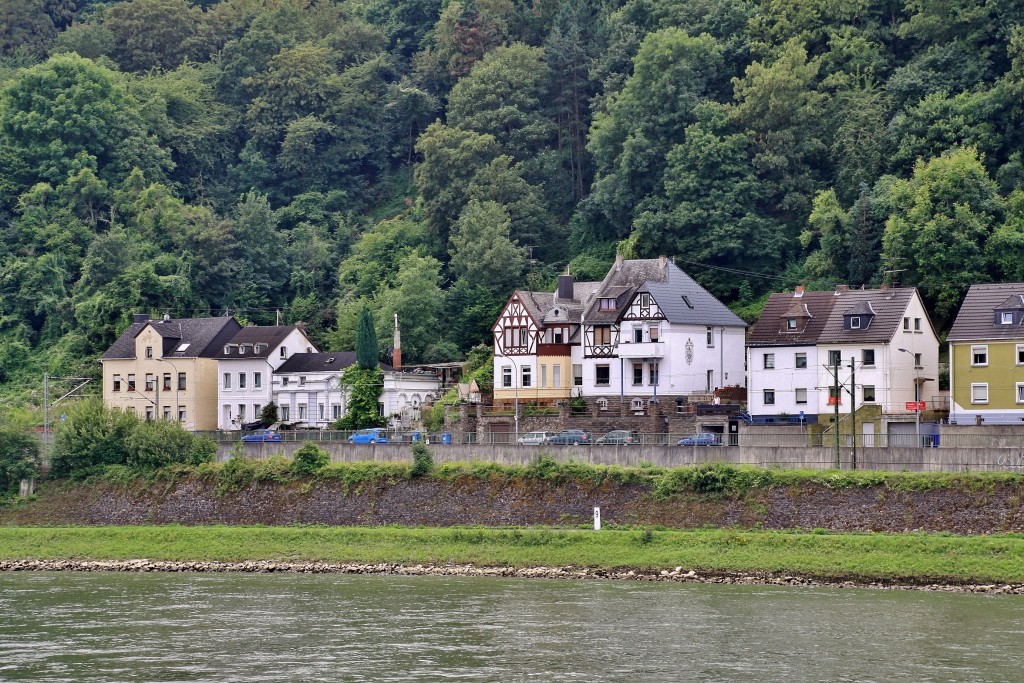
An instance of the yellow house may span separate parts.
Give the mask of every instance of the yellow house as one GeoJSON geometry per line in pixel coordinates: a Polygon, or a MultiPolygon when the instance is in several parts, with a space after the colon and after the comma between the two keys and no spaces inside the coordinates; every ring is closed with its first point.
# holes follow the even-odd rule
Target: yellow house
{"type": "Polygon", "coordinates": [[[967,294],[947,339],[949,345],[951,401],[949,422],[963,424],[986,423],[1020,423],[1024,416],[1024,283],[973,284],[967,294]]]}
{"type": "Polygon", "coordinates": [[[102,368],[103,398],[105,405],[126,410],[146,419],[175,419],[192,431],[217,430],[218,362],[215,357],[242,327],[233,317],[173,319],[168,316],[155,321],[144,314],[136,314],[132,324],[101,357],[102,368]]]}

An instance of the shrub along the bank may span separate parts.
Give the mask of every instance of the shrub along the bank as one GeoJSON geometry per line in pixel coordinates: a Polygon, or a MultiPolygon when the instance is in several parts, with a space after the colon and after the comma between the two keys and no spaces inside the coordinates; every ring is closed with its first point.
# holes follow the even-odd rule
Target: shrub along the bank
{"type": "Polygon", "coordinates": [[[19,430],[9,429],[0,429],[0,496],[17,488],[21,479],[34,477],[38,470],[39,442],[29,434],[19,430]]]}
{"type": "Polygon", "coordinates": [[[123,465],[139,471],[151,470],[174,465],[198,465],[212,460],[216,452],[216,444],[208,438],[188,433],[178,422],[160,421],[143,421],[132,413],[107,407],[99,400],[86,400],[70,406],[63,421],[57,425],[54,437],[50,473],[54,477],[80,477],[93,473],[99,468],[111,465],[123,465]]]}
{"type": "MultiPolygon", "coordinates": [[[[379,462],[329,463],[329,455],[312,443],[307,443],[296,451],[294,458],[278,456],[262,461],[247,459],[239,448],[225,464],[215,464],[206,459],[204,448],[192,449],[192,460],[184,456],[164,467],[176,478],[192,474],[215,482],[220,493],[238,491],[253,482],[341,481],[345,491],[357,491],[366,484],[383,485],[419,478],[452,481],[474,479],[483,481],[535,479],[557,484],[575,482],[593,485],[642,486],[657,500],[683,495],[697,495],[712,498],[743,495],[749,491],[816,485],[831,489],[878,487],[896,491],[916,491],[955,489],[983,492],[999,485],[1024,489],[1024,473],[925,473],[831,470],[822,471],[772,469],[716,463],[666,468],[643,464],[632,467],[592,465],[575,461],[560,461],[541,453],[528,466],[511,466],[477,461],[436,465],[426,444],[414,444],[412,462],[379,462]],[[203,461],[199,467],[189,466],[203,461]]],[[[109,476],[103,474],[103,468],[93,464],[85,473],[96,474],[113,483],[124,483],[128,471],[152,480],[157,456],[152,455],[148,461],[140,457],[108,469],[109,476]]]]}

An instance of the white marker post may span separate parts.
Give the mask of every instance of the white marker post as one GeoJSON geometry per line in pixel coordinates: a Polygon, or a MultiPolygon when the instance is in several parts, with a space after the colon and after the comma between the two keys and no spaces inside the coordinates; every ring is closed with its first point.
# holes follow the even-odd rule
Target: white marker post
{"type": "Polygon", "coordinates": [[[601,528],[601,516],[600,507],[595,506],[593,510],[594,526],[594,530],[598,532],[601,528]]]}

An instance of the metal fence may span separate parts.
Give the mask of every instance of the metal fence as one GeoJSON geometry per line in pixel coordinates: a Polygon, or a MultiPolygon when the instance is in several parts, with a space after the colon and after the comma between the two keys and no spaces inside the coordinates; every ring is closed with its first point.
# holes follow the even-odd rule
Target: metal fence
{"type": "MultiPolygon", "coordinates": [[[[932,434],[856,434],[856,440],[848,434],[840,434],[839,445],[842,449],[862,448],[927,448],[950,449],[976,448],[985,449],[1019,449],[1024,454],[1024,431],[1019,434],[958,434],[954,433],[932,434]]],[[[738,433],[718,434],[716,446],[813,447],[835,448],[835,434],[800,431],[760,430],[748,428],[738,433]]],[[[517,436],[515,432],[425,432],[409,430],[401,432],[387,432],[390,443],[409,443],[419,440],[429,443],[516,445],[517,436]]],[[[282,442],[346,442],[354,432],[326,430],[279,431],[282,442]]],[[[693,436],[693,432],[672,432],[668,433],[633,433],[633,445],[673,445],[682,439],[693,436]]],[[[221,443],[239,441],[246,432],[232,431],[209,431],[199,433],[221,443]]],[[[588,442],[596,445],[604,433],[590,432],[588,442]]],[[[526,430],[520,430],[519,436],[526,434],[526,430]]]]}

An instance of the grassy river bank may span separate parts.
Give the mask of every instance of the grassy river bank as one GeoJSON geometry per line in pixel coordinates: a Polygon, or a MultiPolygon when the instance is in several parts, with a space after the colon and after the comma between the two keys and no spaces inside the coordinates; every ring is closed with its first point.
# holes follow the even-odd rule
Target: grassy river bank
{"type": "Polygon", "coordinates": [[[420,467],[399,463],[334,464],[303,472],[283,457],[257,463],[233,458],[226,463],[139,472],[112,466],[75,480],[40,480],[31,498],[0,503],[0,569],[232,570],[254,562],[240,571],[295,570],[291,565],[314,565],[325,571],[411,571],[449,574],[449,567],[499,568],[504,575],[533,571],[538,568],[574,568],[572,576],[700,578],[746,577],[769,582],[788,575],[821,582],[919,586],[1007,585],[1024,594],[1024,474],[927,474],[841,471],[805,472],[713,465],[661,469],[601,467],[540,457],[528,468],[476,463],[420,467]],[[601,505],[605,528],[598,532],[589,528],[592,508],[601,505]],[[173,565],[145,568],[138,559],[173,565]]]}
{"type": "MultiPolygon", "coordinates": [[[[546,528],[387,528],[126,526],[120,527],[0,528],[0,562],[67,560],[75,563],[128,561],[143,558],[152,562],[241,564],[247,562],[427,566],[472,565],[476,567],[569,567],[657,576],[692,570],[701,576],[730,576],[757,573],[767,576],[793,575],[819,581],[909,585],[1024,584],[1024,536],[1013,534],[972,537],[924,533],[810,533],[746,530],[654,530],[546,528]]],[[[31,568],[22,564],[5,567],[9,569],[31,568]]]]}

